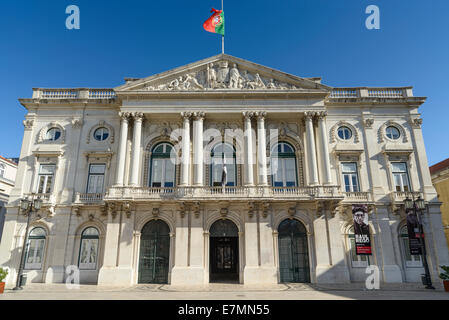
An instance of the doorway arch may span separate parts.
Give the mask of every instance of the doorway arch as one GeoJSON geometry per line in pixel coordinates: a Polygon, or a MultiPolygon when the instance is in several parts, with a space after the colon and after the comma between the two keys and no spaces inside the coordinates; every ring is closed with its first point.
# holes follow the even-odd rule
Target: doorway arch
{"type": "Polygon", "coordinates": [[[310,268],[308,246],[307,231],[303,223],[294,219],[286,219],[279,224],[278,231],[279,257],[279,262],[280,282],[301,283],[310,283],[310,268]]]}
{"type": "Polygon", "coordinates": [[[230,220],[219,220],[211,225],[210,232],[210,282],[239,282],[239,235],[237,226],[230,220]]]}
{"type": "Polygon", "coordinates": [[[141,233],[140,248],[139,271],[138,283],[148,283],[167,284],[168,282],[170,247],[170,230],[168,225],[162,220],[152,220],[144,226],[141,233]]]}

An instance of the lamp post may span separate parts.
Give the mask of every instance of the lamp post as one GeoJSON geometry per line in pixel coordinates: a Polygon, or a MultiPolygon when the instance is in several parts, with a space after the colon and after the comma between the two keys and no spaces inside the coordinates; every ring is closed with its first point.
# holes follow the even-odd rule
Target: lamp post
{"type": "Polygon", "coordinates": [[[427,258],[426,249],[424,241],[424,233],[422,219],[421,215],[421,211],[425,209],[425,203],[423,199],[419,196],[417,200],[411,199],[407,197],[404,203],[406,211],[412,209],[417,218],[418,222],[419,233],[419,237],[418,237],[421,249],[421,254],[423,259],[423,263],[425,271],[425,281],[426,289],[435,289],[432,284],[430,273],[428,265],[427,258]]]}
{"type": "Polygon", "coordinates": [[[22,249],[21,258],[17,277],[16,286],[13,290],[21,290],[23,289],[21,285],[22,284],[22,280],[24,265],[25,256],[27,247],[29,229],[29,225],[31,220],[31,216],[33,212],[33,210],[38,211],[41,209],[43,201],[38,196],[37,198],[33,195],[31,201],[27,198],[20,200],[20,208],[27,216],[27,222],[25,235],[23,244],[22,249]]]}

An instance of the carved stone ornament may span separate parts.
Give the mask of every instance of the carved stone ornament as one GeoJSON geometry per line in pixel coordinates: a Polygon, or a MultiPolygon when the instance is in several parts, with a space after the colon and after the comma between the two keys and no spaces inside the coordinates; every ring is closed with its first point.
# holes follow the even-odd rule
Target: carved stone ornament
{"type": "Polygon", "coordinates": [[[154,218],[158,218],[160,214],[160,208],[158,207],[154,207],[152,210],[152,214],[154,218]]]}
{"type": "Polygon", "coordinates": [[[192,210],[193,208],[193,212],[195,216],[195,218],[199,218],[200,214],[200,202],[194,202],[193,205],[192,210]]]}
{"type": "Polygon", "coordinates": [[[159,83],[152,83],[143,88],[144,91],[204,91],[210,89],[245,90],[295,90],[299,89],[295,85],[280,81],[269,77],[261,76],[259,73],[246,70],[234,63],[230,64],[227,60],[223,60],[217,63],[211,63],[199,70],[195,71],[187,71],[186,73],[174,76],[167,80],[163,80],[159,83]]]}
{"type": "Polygon", "coordinates": [[[249,202],[248,205],[248,215],[250,219],[252,219],[256,211],[255,204],[253,202],[249,202]]]}
{"type": "Polygon", "coordinates": [[[31,130],[33,128],[34,124],[34,120],[25,120],[24,119],[23,124],[25,128],[25,130],[31,130]]]}
{"type": "Polygon", "coordinates": [[[264,202],[260,203],[260,209],[262,213],[262,215],[265,219],[268,216],[270,208],[270,203],[268,202],[264,202]]]}
{"type": "Polygon", "coordinates": [[[76,129],[80,129],[83,125],[83,122],[81,118],[72,118],[70,122],[71,122],[72,126],[72,128],[76,129]]]}
{"type": "Polygon", "coordinates": [[[369,118],[365,119],[363,123],[366,129],[372,129],[374,123],[374,119],[372,118],[369,118]]]}
{"type": "Polygon", "coordinates": [[[77,217],[81,217],[81,212],[80,207],[73,207],[73,212],[77,217]]]}
{"type": "Polygon", "coordinates": [[[296,206],[291,206],[293,207],[289,207],[288,212],[289,217],[290,215],[290,219],[294,219],[293,218],[296,214],[296,206]]]}
{"type": "Polygon", "coordinates": [[[415,118],[411,119],[411,126],[416,129],[420,129],[423,123],[423,119],[421,118],[415,118]]]}
{"type": "Polygon", "coordinates": [[[108,214],[111,215],[112,219],[115,219],[117,215],[116,205],[114,203],[110,203],[109,205],[108,203],[107,210],[108,214]]]}

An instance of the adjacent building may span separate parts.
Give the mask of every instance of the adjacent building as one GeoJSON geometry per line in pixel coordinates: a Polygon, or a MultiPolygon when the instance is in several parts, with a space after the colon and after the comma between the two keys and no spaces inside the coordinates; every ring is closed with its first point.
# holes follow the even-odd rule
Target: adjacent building
{"type": "Polygon", "coordinates": [[[410,255],[403,202],[408,197],[424,197],[427,208],[423,214],[429,264],[433,281],[438,281],[438,265],[449,264],[449,255],[441,221],[440,204],[430,176],[422,133],[419,108],[427,98],[413,96],[413,88],[333,88],[322,83],[321,78],[298,77],[228,55],[219,55],[143,79],[126,78],[126,83],[114,89],[34,89],[32,98],[19,100],[27,110],[24,137],[16,182],[8,207],[3,240],[0,247],[0,265],[10,267],[9,286],[15,282],[26,228],[26,217],[19,209],[20,199],[34,195],[44,200],[44,207],[32,216],[25,267],[29,282],[64,283],[66,267],[74,265],[79,268],[81,282],[103,285],[131,285],[140,283],[201,284],[217,281],[233,281],[246,284],[273,284],[283,282],[340,283],[365,281],[367,265],[378,265],[382,282],[420,282],[423,271],[421,256],[410,255]],[[368,210],[372,256],[355,255],[352,205],[364,205],[368,210]]]}
{"type": "Polygon", "coordinates": [[[443,225],[447,240],[449,246],[449,159],[447,159],[430,167],[430,171],[432,179],[433,184],[438,194],[438,198],[442,203],[441,208],[443,225]]]}
{"type": "Polygon", "coordinates": [[[0,241],[1,243],[4,223],[6,211],[6,206],[9,200],[10,193],[14,186],[17,169],[17,159],[8,159],[0,156],[0,241]]]}

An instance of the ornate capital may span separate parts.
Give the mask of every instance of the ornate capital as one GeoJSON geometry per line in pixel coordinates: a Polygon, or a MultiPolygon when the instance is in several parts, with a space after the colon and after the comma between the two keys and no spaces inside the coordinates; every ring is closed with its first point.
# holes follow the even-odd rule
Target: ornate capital
{"type": "Polygon", "coordinates": [[[128,122],[131,116],[131,113],[127,112],[119,112],[119,117],[120,117],[122,122],[128,122]]]}
{"type": "Polygon", "coordinates": [[[423,123],[423,119],[421,118],[413,118],[415,119],[411,119],[411,124],[412,128],[419,129],[420,129],[423,123]]]}
{"type": "Polygon", "coordinates": [[[374,119],[372,118],[368,118],[364,120],[363,124],[366,129],[372,129],[374,123],[374,119]]]}
{"type": "Polygon", "coordinates": [[[184,121],[189,121],[193,114],[192,112],[181,112],[181,116],[184,121]]]}
{"type": "Polygon", "coordinates": [[[256,112],[248,111],[244,111],[242,114],[245,120],[250,120],[254,117],[255,113],[256,112]]]}
{"type": "Polygon", "coordinates": [[[255,117],[257,117],[257,120],[261,121],[265,120],[267,113],[268,112],[262,111],[258,111],[254,113],[255,117]]]}
{"type": "Polygon", "coordinates": [[[194,120],[199,121],[203,121],[205,117],[205,112],[197,111],[199,112],[193,112],[192,115],[194,120]]]}
{"type": "Polygon", "coordinates": [[[32,130],[32,129],[34,125],[34,120],[25,120],[24,119],[23,124],[25,128],[25,130],[32,130]]]}
{"type": "Polygon", "coordinates": [[[304,112],[304,117],[305,121],[313,121],[313,119],[316,114],[316,112],[315,112],[308,111],[304,112]]]}
{"type": "Polygon", "coordinates": [[[318,121],[324,121],[325,117],[326,119],[327,113],[328,112],[324,111],[322,112],[317,112],[316,114],[318,121]]]}
{"type": "Polygon", "coordinates": [[[132,114],[134,121],[142,121],[144,116],[144,113],[140,112],[135,112],[132,114]]]}

